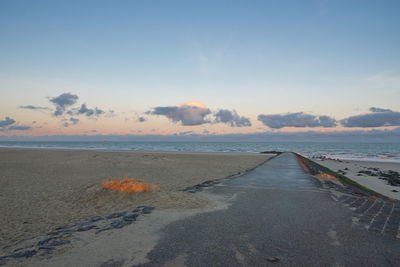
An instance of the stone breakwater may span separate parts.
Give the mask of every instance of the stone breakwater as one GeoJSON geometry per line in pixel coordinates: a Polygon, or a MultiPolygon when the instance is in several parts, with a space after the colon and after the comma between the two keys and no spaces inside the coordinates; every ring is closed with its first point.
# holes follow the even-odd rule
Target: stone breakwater
{"type": "Polygon", "coordinates": [[[73,224],[68,224],[57,227],[51,231],[44,235],[36,237],[32,239],[20,241],[13,245],[4,247],[3,250],[6,251],[6,255],[0,256],[0,265],[3,265],[11,261],[21,260],[35,256],[49,256],[59,250],[67,249],[71,244],[71,240],[78,239],[80,234],[84,232],[89,232],[92,234],[97,235],[109,230],[122,228],[135,222],[139,216],[150,214],[155,208],[151,206],[138,206],[131,210],[113,213],[102,216],[95,216],[81,222],[73,224]]]}
{"type": "MultiPolygon", "coordinates": [[[[334,176],[342,182],[338,184],[328,180],[319,179],[322,188],[329,191],[334,200],[340,202],[346,207],[353,211],[354,216],[353,218],[355,223],[362,225],[369,231],[389,236],[395,239],[400,239],[400,201],[383,196],[375,195],[374,192],[368,192],[356,185],[348,184],[349,178],[342,176],[346,173],[342,172],[338,174],[326,168],[324,168],[312,161],[305,160],[304,158],[297,156],[298,161],[304,168],[304,170],[314,176],[327,171],[329,174],[334,176]]],[[[383,172],[381,172],[377,169],[372,169],[376,172],[376,176],[382,176],[383,172]]],[[[359,172],[360,173],[365,173],[369,175],[371,171],[359,172]]],[[[393,175],[389,171],[389,175],[393,175]]]]}

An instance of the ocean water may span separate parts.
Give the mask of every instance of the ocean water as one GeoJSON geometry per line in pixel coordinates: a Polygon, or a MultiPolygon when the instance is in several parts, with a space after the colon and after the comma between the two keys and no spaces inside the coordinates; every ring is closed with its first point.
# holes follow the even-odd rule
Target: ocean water
{"type": "Polygon", "coordinates": [[[0,141],[0,147],[25,148],[48,149],[73,149],[96,150],[131,151],[171,151],[194,152],[247,152],[256,153],[273,150],[282,151],[291,151],[296,152],[307,157],[315,157],[324,156],[337,159],[351,159],[377,161],[400,162],[400,143],[349,143],[285,142],[126,142],[104,141],[82,142],[84,141],[74,142],[28,141],[0,141]]]}

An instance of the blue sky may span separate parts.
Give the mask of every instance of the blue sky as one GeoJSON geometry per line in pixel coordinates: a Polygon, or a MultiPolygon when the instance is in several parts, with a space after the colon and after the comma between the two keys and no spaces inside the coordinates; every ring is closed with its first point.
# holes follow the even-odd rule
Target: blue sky
{"type": "Polygon", "coordinates": [[[146,123],[135,123],[135,118],[156,107],[169,107],[192,101],[201,102],[213,112],[219,109],[236,110],[239,115],[251,119],[253,126],[237,128],[213,124],[206,128],[217,133],[269,131],[256,117],[261,114],[281,114],[301,112],[316,115],[328,115],[338,120],[368,112],[370,107],[379,107],[396,111],[400,110],[400,1],[335,1],[331,0],[291,1],[37,1],[0,0],[0,15],[0,120],[9,116],[22,125],[31,125],[33,120],[42,123],[41,131],[33,129],[30,134],[74,133],[95,128],[101,131],[108,127],[118,128],[115,133],[125,133],[131,129],[144,132],[171,133],[189,129],[199,133],[205,129],[183,125],[167,116],[147,116],[146,123]],[[114,111],[113,123],[119,119],[121,124],[111,124],[106,118],[86,121],[82,117],[74,132],[58,118],[42,112],[36,114],[19,109],[19,105],[30,105],[52,107],[48,100],[64,93],[75,94],[88,105],[114,111]]]}

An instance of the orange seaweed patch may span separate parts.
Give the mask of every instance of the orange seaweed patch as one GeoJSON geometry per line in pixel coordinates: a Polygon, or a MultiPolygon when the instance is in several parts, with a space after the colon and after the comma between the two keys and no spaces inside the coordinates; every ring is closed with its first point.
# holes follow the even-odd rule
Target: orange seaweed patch
{"type": "Polygon", "coordinates": [[[116,179],[104,181],[102,182],[102,186],[103,188],[122,192],[144,192],[156,189],[158,185],[153,184],[142,181],[138,179],[132,178],[125,178],[121,179],[116,179]]]}
{"type": "Polygon", "coordinates": [[[316,177],[330,180],[334,180],[338,179],[334,176],[323,172],[318,173],[317,175],[315,175],[316,177]]]}

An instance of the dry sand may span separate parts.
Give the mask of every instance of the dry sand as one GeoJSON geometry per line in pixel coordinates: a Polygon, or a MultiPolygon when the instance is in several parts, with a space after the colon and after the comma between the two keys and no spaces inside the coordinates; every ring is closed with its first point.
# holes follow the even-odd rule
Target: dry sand
{"type": "Polygon", "coordinates": [[[221,179],[231,175],[241,174],[257,166],[272,156],[263,154],[193,153],[145,152],[78,151],[9,149],[0,149],[0,226],[0,247],[47,232],[57,226],[80,221],[93,216],[105,214],[141,205],[149,205],[154,206],[159,210],[171,209],[180,211],[190,209],[209,208],[215,205],[211,200],[197,195],[179,191],[185,188],[208,180],[221,179]],[[103,189],[100,184],[104,180],[114,178],[122,178],[126,176],[139,178],[160,185],[158,189],[152,192],[138,193],[122,193],[103,189]]]}
{"type": "Polygon", "coordinates": [[[387,184],[385,180],[380,179],[376,176],[371,176],[364,174],[359,174],[358,171],[368,171],[368,168],[377,168],[382,171],[386,172],[390,170],[400,172],[400,163],[384,162],[363,161],[345,160],[341,161],[329,159],[323,160],[318,160],[313,159],[322,165],[336,172],[340,171],[344,171],[344,175],[360,184],[369,188],[379,193],[388,197],[400,200],[400,192],[400,187],[392,186],[387,184]],[[393,190],[397,190],[398,192],[393,192],[393,190]]]}

